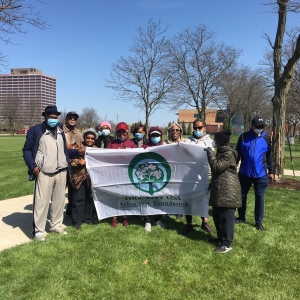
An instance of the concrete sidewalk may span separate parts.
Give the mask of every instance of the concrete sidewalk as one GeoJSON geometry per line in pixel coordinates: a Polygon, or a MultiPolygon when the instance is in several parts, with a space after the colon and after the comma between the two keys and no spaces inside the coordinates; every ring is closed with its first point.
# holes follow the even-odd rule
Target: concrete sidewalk
{"type": "MultiPolygon", "coordinates": [[[[28,242],[32,240],[32,209],[33,195],[29,195],[21,197],[9,199],[0,201],[0,219],[1,217],[0,226],[0,251],[21,244],[28,242]]],[[[46,231],[50,230],[49,229],[49,219],[46,225],[46,231]]],[[[71,224],[71,219],[66,220],[65,224],[71,224]]],[[[65,225],[61,226],[65,228],[65,225]]]]}
{"type": "MultiPolygon", "coordinates": [[[[28,242],[32,240],[32,207],[33,195],[28,195],[22,197],[4,200],[0,201],[0,219],[1,217],[0,226],[0,251],[21,244],[28,242]]],[[[71,218],[65,218],[63,226],[71,225],[71,218]]],[[[285,170],[285,175],[293,176],[293,170],[285,170]]],[[[300,171],[295,171],[295,176],[300,176],[300,171]]],[[[49,227],[49,222],[47,222],[46,231],[48,231],[49,227]]]]}

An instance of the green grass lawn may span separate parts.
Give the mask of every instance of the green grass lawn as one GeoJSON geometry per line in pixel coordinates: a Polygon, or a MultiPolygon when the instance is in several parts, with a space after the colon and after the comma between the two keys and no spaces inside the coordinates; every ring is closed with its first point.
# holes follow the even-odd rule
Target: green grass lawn
{"type": "MultiPolygon", "coordinates": [[[[178,234],[183,227],[185,221],[163,218],[167,229],[153,228],[151,233],[145,233],[141,219],[130,218],[132,225],[127,229],[120,225],[115,229],[111,229],[106,219],[93,226],[85,226],[79,231],[69,227],[67,236],[60,236],[54,233],[47,235],[45,243],[33,242],[2,251],[0,255],[0,299],[254,299],[300,299],[300,249],[298,216],[299,212],[299,193],[295,191],[268,189],[266,195],[266,211],[264,225],[268,231],[258,232],[253,226],[253,193],[250,192],[247,219],[249,223],[236,226],[235,237],[232,251],[224,254],[213,252],[214,246],[206,241],[209,235],[198,228],[186,238],[178,234]]],[[[194,218],[194,223],[200,224],[200,218],[194,218]]]]}
{"type": "Polygon", "coordinates": [[[24,162],[23,157],[22,150],[25,140],[25,136],[0,136],[0,164],[1,168],[0,175],[0,200],[23,196],[33,193],[33,182],[28,182],[27,167],[24,162]]]}

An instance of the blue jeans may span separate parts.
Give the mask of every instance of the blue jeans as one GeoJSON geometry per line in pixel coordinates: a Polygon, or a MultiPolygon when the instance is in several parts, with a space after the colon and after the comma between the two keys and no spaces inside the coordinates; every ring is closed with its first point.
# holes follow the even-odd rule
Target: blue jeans
{"type": "Polygon", "coordinates": [[[255,195],[255,206],[254,210],[255,220],[256,224],[261,224],[263,220],[264,214],[264,195],[269,181],[268,176],[266,176],[258,178],[253,178],[245,176],[239,173],[239,177],[242,193],[242,207],[238,209],[239,219],[246,221],[245,220],[246,211],[247,205],[247,195],[253,183],[254,187],[255,195]]]}

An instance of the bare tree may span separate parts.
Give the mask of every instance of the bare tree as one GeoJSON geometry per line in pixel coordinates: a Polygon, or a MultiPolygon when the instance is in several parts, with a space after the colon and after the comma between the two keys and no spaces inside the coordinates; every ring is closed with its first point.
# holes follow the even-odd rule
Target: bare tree
{"type": "MultiPolygon", "coordinates": [[[[289,93],[287,98],[286,107],[286,116],[287,132],[287,136],[291,136],[294,137],[296,132],[296,128],[297,126],[300,122],[300,95],[298,94],[293,93],[289,93]]],[[[292,87],[290,91],[293,90],[292,87]]]]}
{"type": "Polygon", "coordinates": [[[78,119],[77,127],[86,128],[92,128],[96,127],[99,123],[100,118],[97,112],[94,108],[83,108],[83,110],[78,119]]]}
{"type": "Polygon", "coordinates": [[[19,110],[20,100],[18,96],[13,94],[11,94],[7,96],[6,100],[4,100],[2,111],[2,114],[7,123],[10,133],[13,136],[16,129],[19,124],[18,115],[19,110]]]}
{"type": "Polygon", "coordinates": [[[287,97],[295,72],[296,64],[300,57],[300,37],[299,33],[293,44],[292,53],[288,58],[286,63],[284,63],[284,40],[286,28],[287,14],[289,12],[299,12],[300,8],[300,4],[299,1],[293,0],[277,0],[276,2],[272,1],[264,4],[268,5],[276,11],[278,15],[277,29],[274,43],[272,43],[271,39],[266,35],[268,41],[273,50],[273,66],[274,86],[275,88],[272,100],[273,106],[273,129],[274,133],[273,144],[273,151],[275,167],[275,174],[279,177],[284,177],[284,155],[285,133],[286,111],[286,103],[287,97]]]}
{"type": "Polygon", "coordinates": [[[216,91],[216,86],[218,81],[223,74],[235,65],[241,51],[234,48],[223,43],[217,44],[215,41],[215,33],[209,29],[204,25],[200,25],[192,28],[188,27],[174,37],[170,42],[169,47],[170,55],[172,59],[172,71],[176,85],[176,89],[174,95],[174,100],[171,105],[172,109],[177,109],[181,106],[190,106],[196,108],[200,116],[205,120],[206,116],[205,110],[209,103],[213,98],[213,96],[216,91]]]}
{"type": "MultiPolygon", "coordinates": [[[[0,0],[0,39],[5,43],[11,43],[10,36],[16,33],[27,33],[23,28],[24,24],[29,24],[33,26],[41,29],[45,29],[50,26],[40,17],[39,12],[34,12],[34,8],[30,1],[18,0],[0,0]]],[[[0,54],[0,65],[5,66],[6,61],[7,63],[6,57],[1,51],[0,54]]],[[[38,2],[42,2],[37,0],[38,2]]]]}
{"type": "Polygon", "coordinates": [[[31,98],[30,100],[29,98],[28,113],[27,117],[29,127],[31,127],[38,123],[39,123],[40,119],[40,101],[36,98],[31,98]]]}
{"type": "Polygon", "coordinates": [[[115,99],[134,102],[134,106],[145,112],[145,125],[148,129],[149,122],[149,118],[157,109],[162,107],[173,87],[171,74],[167,67],[169,58],[166,38],[163,36],[168,28],[161,28],[162,23],[160,20],[156,22],[151,19],[148,23],[146,30],[141,27],[137,29],[138,36],[134,38],[132,44],[129,49],[132,55],[127,58],[121,56],[116,63],[112,65],[112,71],[109,79],[106,79],[108,83],[106,87],[111,88],[117,92],[115,99]]]}

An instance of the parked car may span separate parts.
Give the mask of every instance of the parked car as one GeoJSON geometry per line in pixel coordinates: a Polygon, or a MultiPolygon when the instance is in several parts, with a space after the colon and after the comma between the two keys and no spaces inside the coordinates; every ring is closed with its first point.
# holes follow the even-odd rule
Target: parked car
{"type": "Polygon", "coordinates": [[[27,130],[25,129],[18,129],[17,131],[16,129],[16,134],[27,134],[27,130]]]}

